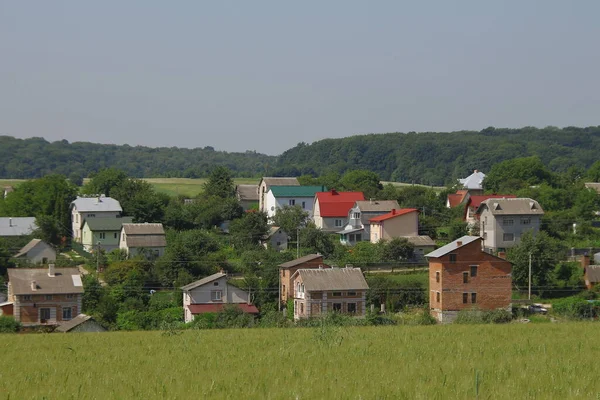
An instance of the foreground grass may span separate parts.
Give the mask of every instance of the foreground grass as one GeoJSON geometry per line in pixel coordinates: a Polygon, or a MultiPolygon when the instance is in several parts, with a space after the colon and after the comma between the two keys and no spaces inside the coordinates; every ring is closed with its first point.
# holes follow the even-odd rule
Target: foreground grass
{"type": "Polygon", "coordinates": [[[3,366],[0,370],[0,398],[96,399],[153,398],[185,399],[190,398],[321,399],[463,399],[476,398],[476,379],[479,385],[479,399],[594,398],[600,393],[600,385],[596,373],[600,344],[595,340],[598,325],[590,323],[457,326],[333,328],[323,331],[312,329],[273,329],[190,331],[171,336],[155,332],[121,332],[97,334],[0,335],[0,351],[3,366]]]}

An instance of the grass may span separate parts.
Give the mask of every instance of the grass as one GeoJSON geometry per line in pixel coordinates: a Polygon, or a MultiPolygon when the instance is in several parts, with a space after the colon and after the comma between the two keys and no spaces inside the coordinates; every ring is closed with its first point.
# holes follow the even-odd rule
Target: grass
{"type": "Polygon", "coordinates": [[[367,274],[367,277],[382,277],[392,283],[398,287],[408,286],[412,286],[414,284],[419,283],[425,287],[427,287],[429,283],[429,271],[418,271],[410,272],[404,272],[388,274],[381,273],[377,273],[367,274]]]}
{"type": "Polygon", "coordinates": [[[19,186],[22,182],[25,182],[25,180],[15,179],[0,179],[0,188],[2,188],[6,186],[11,186],[15,187],[19,186]]]}
{"type": "Polygon", "coordinates": [[[4,367],[0,371],[0,398],[94,399],[159,398],[179,399],[196,398],[303,399],[538,399],[596,398],[600,391],[600,384],[596,378],[597,358],[600,345],[596,339],[597,325],[592,323],[566,323],[562,324],[528,324],[449,326],[383,327],[342,328],[330,331],[340,340],[318,341],[318,329],[272,329],[192,331],[169,335],[159,332],[121,332],[94,334],[58,334],[0,335],[0,351],[4,367]]]}

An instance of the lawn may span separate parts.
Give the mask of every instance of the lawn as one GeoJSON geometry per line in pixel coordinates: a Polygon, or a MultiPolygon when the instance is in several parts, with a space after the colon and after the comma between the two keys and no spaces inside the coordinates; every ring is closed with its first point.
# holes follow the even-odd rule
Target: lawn
{"type": "Polygon", "coordinates": [[[0,351],[4,368],[0,368],[0,398],[95,399],[155,398],[182,399],[194,398],[313,399],[541,399],[598,398],[600,383],[596,375],[600,344],[595,340],[599,325],[592,323],[539,324],[368,327],[312,329],[257,329],[186,331],[180,334],[167,334],[159,332],[122,332],[91,334],[44,334],[0,335],[0,351]]]}

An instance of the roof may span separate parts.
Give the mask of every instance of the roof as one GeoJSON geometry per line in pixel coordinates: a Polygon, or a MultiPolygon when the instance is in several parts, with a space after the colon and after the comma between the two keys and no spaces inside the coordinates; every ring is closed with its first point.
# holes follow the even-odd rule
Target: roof
{"type": "Polygon", "coordinates": [[[509,198],[516,198],[516,195],[492,194],[490,195],[471,195],[468,201],[468,206],[478,208],[483,201],[496,198],[496,199],[509,198]]]}
{"type": "Polygon", "coordinates": [[[164,234],[162,235],[128,235],[125,239],[128,248],[151,247],[166,247],[166,239],[164,234]]]}
{"type": "Polygon", "coordinates": [[[600,193],[600,183],[590,182],[586,183],[584,183],[585,187],[589,189],[592,189],[600,193]]]}
{"type": "Polygon", "coordinates": [[[299,269],[294,275],[300,275],[306,291],[350,290],[365,290],[369,288],[367,283],[360,268],[330,268],[326,269],[299,269]]]}
{"type": "Polygon", "coordinates": [[[364,194],[361,192],[338,192],[334,190],[332,190],[325,192],[316,192],[316,198],[319,204],[320,213],[321,217],[347,217],[349,210],[354,206],[355,202],[364,200],[364,194]]]}
{"type": "Polygon", "coordinates": [[[182,290],[187,291],[191,290],[195,288],[206,284],[223,277],[227,277],[225,273],[220,272],[215,274],[214,274],[196,281],[182,287],[181,288],[182,290]]]}
{"type": "Polygon", "coordinates": [[[236,193],[240,201],[258,201],[259,199],[258,189],[258,185],[241,184],[236,186],[236,193]]]}
{"type": "Polygon", "coordinates": [[[393,210],[389,213],[375,217],[370,219],[370,222],[379,222],[387,220],[414,212],[418,212],[418,210],[413,208],[409,208],[407,209],[393,210]]]}
{"type": "Polygon", "coordinates": [[[317,192],[325,191],[328,189],[324,186],[291,186],[274,186],[270,187],[270,191],[272,192],[275,197],[302,197],[313,198],[317,192]]]}
{"type": "Polygon", "coordinates": [[[78,211],[83,212],[123,212],[120,203],[116,200],[112,198],[102,195],[95,197],[77,197],[70,205],[76,207],[78,211]]]}
{"type": "Polygon", "coordinates": [[[589,282],[594,283],[600,282],[600,265],[590,265],[586,267],[586,274],[589,281],[589,282]]]}
{"type": "Polygon", "coordinates": [[[483,201],[477,211],[477,213],[481,213],[486,206],[493,215],[543,215],[544,211],[543,210],[537,201],[530,198],[509,198],[501,199],[494,198],[483,201]]]}
{"type": "Polygon", "coordinates": [[[406,238],[409,242],[415,246],[436,246],[435,241],[428,236],[422,235],[418,236],[407,236],[403,237],[406,238]]]}
{"type": "Polygon", "coordinates": [[[288,262],[279,265],[279,268],[289,268],[294,267],[313,260],[324,257],[323,256],[323,255],[316,253],[318,254],[312,254],[304,256],[288,262]]]}
{"type": "Polygon", "coordinates": [[[38,228],[35,222],[35,217],[0,217],[0,237],[15,236],[23,236],[28,235],[38,228]]]}
{"type": "Polygon", "coordinates": [[[359,208],[363,212],[388,212],[394,209],[400,209],[399,203],[395,200],[361,200],[356,202],[355,206],[359,208]]]}
{"type": "Polygon", "coordinates": [[[276,186],[299,186],[300,184],[297,179],[296,177],[264,177],[261,179],[261,183],[264,181],[267,187],[276,186]]]}
{"type": "Polygon", "coordinates": [[[244,312],[254,314],[260,313],[256,306],[250,304],[242,303],[218,303],[214,304],[191,304],[187,306],[187,307],[193,315],[205,313],[214,313],[222,311],[224,307],[228,305],[232,306],[236,306],[240,308],[244,312]]]}
{"type": "Polygon", "coordinates": [[[15,295],[48,294],[66,294],[83,293],[84,291],[79,270],[76,268],[56,268],[54,277],[48,276],[48,268],[9,268],[8,271],[9,282],[15,295]],[[37,286],[37,290],[32,290],[32,282],[35,281],[37,286]]]}
{"type": "Polygon", "coordinates": [[[13,257],[17,258],[25,255],[34,248],[41,243],[45,244],[48,247],[54,250],[51,246],[44,242],[40,239],[33,239],[19,251],[20,252],[13,257]]]}
{"type": "Polygon", "coordinates": [[[84,225],[87,224],[90,230],[94,232],[97,231],[120,231],[124,223],[132,223],[134,217],[122,217],[118,218],[90,218],[86,219],[84,225]]]}
{"type": "Polygon", "coordinates": [[[452,194],[448,194],[447,199],[448,204],[450,208],[451,208],[455,207],[459,205],[464,201],[468,194],[468,190],[458,190],[456,193],[452,194]]]}
{"type": "Polygon", "coordinates": [[[348,228],[350,229],[345,229],[341,231],[336,232],[336,234],[342,234],[340,235],[352,233],[365,230],[363,229],[365,228],[348,228]]]}
{"type": "Polygon", "coordinates": [[[123,223],[122,227],[126,235],[164,235],[164,229],[162,223],[123,223]]]}
{"type": "MultiPolygon", "coordinates": [[[[272,237],[274,235],[280,231],[281,229],[279,226],[271,226],[268,231],[266,235],[265,234],[264,239],[272,237]]],[[[284,234],[286,233],[282,230],[282,234],[284,234]]]]}
{"type": "Polygon", "coordinates": [[[79,314],[74,318],[68,321],[63,323],[56,328],[54,332],[59,332],[66,333],[80,325],[91,319],[93,319],[92,317],[85,314],[79,314]]]}
{"type": "Polygon", "coordinates": [[[486,175],[478,170],[474,170],[473,174],[472,174],[466,178],[457,180],[462,184],[465,189],[482,189],[483,187],[482,183],[486,175]]]}
{"type": "Polygon", "coordinates": [[[455,250],[473,242],[482,239],[478,236],[464,236],[460,238],[427,254],[424,256],[432,258],[438,258],[443,256],[455,250]]]}

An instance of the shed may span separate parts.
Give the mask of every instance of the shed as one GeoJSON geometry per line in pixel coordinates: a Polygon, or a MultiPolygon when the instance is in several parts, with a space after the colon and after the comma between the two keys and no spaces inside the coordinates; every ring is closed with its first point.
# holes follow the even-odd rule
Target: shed
{"type": "Polygon", "coordinates": [[[72,332],[103,332],[107,331],[104,327],[95,321],[92,317],[85,314],[79,314],[74,318],[58,326],[55,330],[55,332],[65,333],[72,332]]]}

